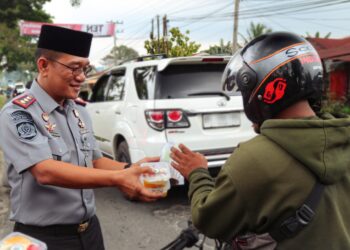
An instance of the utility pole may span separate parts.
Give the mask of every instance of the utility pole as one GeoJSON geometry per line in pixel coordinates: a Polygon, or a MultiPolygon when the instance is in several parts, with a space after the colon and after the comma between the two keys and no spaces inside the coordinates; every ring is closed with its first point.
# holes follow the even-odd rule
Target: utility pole
{"type": "Polygon", "coordinates": [[[160,54],[160,24],[159,15],[157,15],[157,41],[158,39],[157,46],[157,54],[160,54]]]}
{"type": "Polygon", "coordinates": [[[168,36],[167,38],[168,34],[167,25],[168,20],[167,19],[167,15],[164,15],[163,20],[163,46],[166,56],[168,53],[168,47],[167,49],[168,42],[167,44],[168,36]]]}
{"type": "Polygon", "coordinates": [[[239,6],[240,0],[235,0],[234,7],[234,17],[233,34],[232,52],[232,55],[238,48],[237,40],[238,32],[239,9],[239,6]]]}
{"type": "Polygon", "coordinates": [[[150,38],[152,42],[154,39],[154,18],[152,18],[151,23],[151,29],[150,38]]]}
{"type": "MultiPolygon", "coordinates": [[[[114,65],[116,66],[118,63],[117,56],[117,52],[116,48],[117,44],[117,38],[116,34],[118,33],[122,33],[124,31],[122,30],[115,29],[113,35],[113,51],[112,49],[113,57],[114,65]]],[[[116,24],[114,25],[119,25],[123,24],[123,21],[112,21],[110,22],[116,24]]]]}

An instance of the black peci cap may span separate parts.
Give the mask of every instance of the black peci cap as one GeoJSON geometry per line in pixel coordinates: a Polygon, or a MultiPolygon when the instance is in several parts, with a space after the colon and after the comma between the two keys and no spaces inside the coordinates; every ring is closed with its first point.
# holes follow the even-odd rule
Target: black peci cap
{"type": "Polygon", "coordinates": [[[57,26],[49,25],[43,25],[40,34],[38,44],[38,48],[46,49],[55,51],[86,58],[89,56],[90,49],[93,35],[90,33],[78,31],[57,26]]]}

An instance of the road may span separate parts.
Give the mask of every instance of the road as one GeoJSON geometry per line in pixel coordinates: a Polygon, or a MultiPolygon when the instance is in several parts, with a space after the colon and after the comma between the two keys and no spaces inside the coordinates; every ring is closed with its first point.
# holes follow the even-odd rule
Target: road
{"type": "MultiPolygon", "coordinates": [[[[135,250],[139,249],[152,250],[158,250],[165,246],[179,235],[182,229],[187,228],[187,221],[190,217],[190,209],[187,197],[187,190],[184,186],[179,188],[171,189],[165,199],[156,202],[150,203],[132,202],[125,199],[118,189],[114,188],[103,188],[95,190],[96,200],[97,214],[100,220],[105,242],[106,250],[135,250]]],[[[8,189],[1,187],[0,190],[0,239],[12,231],[13,224],[8,219],[8,189]]],[[[212,250],[214,243],[212,240],[205,240],[204,250],[212,250]]],[[[2,154],[0,150],[0,171],[3,166],[2,159],[2,154]]],[[[191,249],[198,249],[194,247],[191,249]]]]}

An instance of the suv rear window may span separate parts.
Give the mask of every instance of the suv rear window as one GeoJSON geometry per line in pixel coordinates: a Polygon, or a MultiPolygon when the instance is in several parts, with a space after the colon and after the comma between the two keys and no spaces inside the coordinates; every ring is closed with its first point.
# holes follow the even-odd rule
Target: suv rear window
{"type": "MultiPolygon", "coordinates": [[[[221,79],[226,64],[196,64],[194,65],[169,65],[164,71],[158,72],[155,71],[154,67],[137,68],[134,73],[136,86],[138,93],[139,99],[162,99],[185,98],[195,98],[191,94],[203,92],[222,92],[221,79]]],[[[232,96],[233,95],[239,95],[239,92],[235,93],[226,93],[232,96]]]]}

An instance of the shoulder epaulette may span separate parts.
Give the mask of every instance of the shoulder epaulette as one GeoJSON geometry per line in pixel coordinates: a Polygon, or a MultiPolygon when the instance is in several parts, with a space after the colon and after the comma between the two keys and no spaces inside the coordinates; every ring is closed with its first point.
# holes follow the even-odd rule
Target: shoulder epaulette
{"type": "Polygon", "coordinates": [[[86,106],[87,104],[87,102],[86,102],[82,99],[78,97],[79,98],[74,99],[74,102],[79,105],[86,106]]]}
{"type": "Polygon", "coordinates": [[[24,94],[26,95],[20,96],[20,97],[13,100],[12,99],[12,103],[13,103],[21,107],[26,109],[34,103],[36,102],[36,100],[33,95],[28,94],[24,94]]]}

